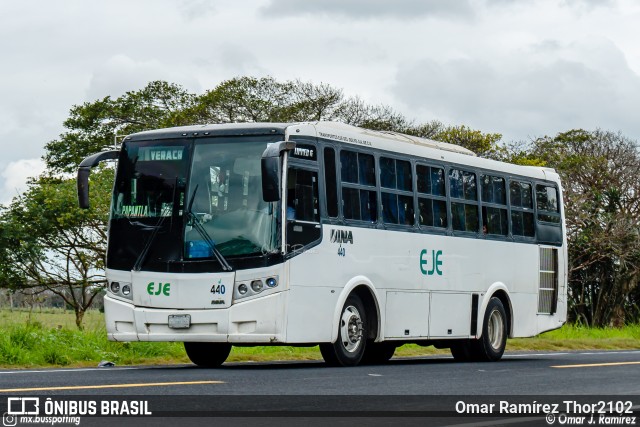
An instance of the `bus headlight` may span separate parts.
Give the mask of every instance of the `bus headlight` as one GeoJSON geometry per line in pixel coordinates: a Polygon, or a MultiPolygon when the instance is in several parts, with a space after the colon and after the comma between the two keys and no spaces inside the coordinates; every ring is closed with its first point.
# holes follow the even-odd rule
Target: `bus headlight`
{"type": "Polygon", "coordinates": [[[240,295],[244,295],[248,292],[248,288],[246,284],[243,283],[238,286],[238,292],[240,295]]]}
{"type": "Polygon", "coordinates": [[[108,287],[108,291],[109,291],[116,296],[128,299],[128,300],[132,300],[132,284],[127,282],[119,282],[115,281],[110,283],[108,287]]]}
{"type": "Polygon", "coordinates": [[[273,288],[277,286],[278,284],[276,279],[272,277],[271,277],[266,280],[266,286],[270,288],[273,288]]]}
{"type": "Polygon", "coordinates": [[[263,282],[260,280],[253,280],[251,283],[251,287],[254,292],[258,293],[262,291],[263,287],[263,282]]]}
{"type": "Polygon", "coordinates": [[[247,298],[262,296],[277,292],[275,288],[278,286],[278,276],[255,278],[243,278],[243,280],[235,282],[234,293],[234,300],[241,300],[247,298]]]}

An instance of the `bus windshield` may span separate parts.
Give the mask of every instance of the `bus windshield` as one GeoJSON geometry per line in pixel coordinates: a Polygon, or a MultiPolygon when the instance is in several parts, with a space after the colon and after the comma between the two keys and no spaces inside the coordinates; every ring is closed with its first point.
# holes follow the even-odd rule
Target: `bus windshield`
{"type": "MultiPolygon", "coordinates": [[[[120,155],[112,203],[107,260],[108,267],[127,270],[137,266],[143,270],[158,271],[168,268],[168,263],[188,261],[210,261],[216,264],[223,258],[245,258],[277,253],[279,249],[278,203],[263,202],[261,182],[261,156],[269,143],[277,141],[279,137],[253,136],[169,139],[149,141],[126,141],[120,155]]],[[[210,264],[208,271],[217,270],[216,266],[210,264]]]]}
{"type": "Polygon", "coordinates": [[[184,185],[184,181],[188,165],[188,148],[184,141],[165,141],[160,145],[154,142],[126,143],[120,158],[111,216],[112,219],[127,218],[136,218],[169,217],[173,214],[176,191],[180,184],[184,185]]]}
{"type": "Polygon", "coordinates": [[[189,259],[213,257],[213,249],[207,241],[209,237],[223,256],[234,256],[261,253],[270,253],[278,250],[276,213],[278,204],[264,202],[262,196],[260,158],[266,147],[266,141],[233,142],[211,139],[196,142],[187,192],[188,197],[187,206],[191,214],[187,223],[184,236],[185,258],[189,259]],[[201,232],[196,231],[200,224],[208,236],[203,237],[201,232]]]}

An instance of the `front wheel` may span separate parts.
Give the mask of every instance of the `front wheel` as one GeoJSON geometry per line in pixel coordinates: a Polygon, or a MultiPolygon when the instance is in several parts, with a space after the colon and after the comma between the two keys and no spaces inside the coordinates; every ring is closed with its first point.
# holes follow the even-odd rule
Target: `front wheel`
{"type": "Polygon", "coordinates": [[[351,294],[347,299],[342,309],[339,324],[338,337],[335,343],[328,343],[320,344],[320,351],[326,363],[332,366],[355,366],[359,364],[362,359],[365,352],[366,342],[367,321],[364,306],[360,298],[356,294],[351,294]]]}
{"type": "Polygon", "coordinates": [[[200,367],[207,368],[216,368],[223,364],[226,360],[231,350],[231,344],[227,343],[195,342],[184,342],[184,346],[188,357],[195,364],[200,367]]]}

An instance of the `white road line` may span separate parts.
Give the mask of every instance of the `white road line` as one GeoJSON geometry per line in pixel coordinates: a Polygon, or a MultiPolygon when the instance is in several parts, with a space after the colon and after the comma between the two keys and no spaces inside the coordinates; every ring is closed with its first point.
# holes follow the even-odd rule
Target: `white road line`
{"type": "Polygon", "coordinates": [[[533,354],[529,353],[525,354],[506,354],[502,357],[508,358],[506,357],[529,357],[534,356],[538,357],[543,356],[555,356],[562,355],[577,354],[575,353],[566,353],[562,352],[564,353],[549,353],[533,354]]]}
{"type": "Polygon", "coordinates": [[[0,375],[5,374],[13,374],[36,373],[52,373],[69,372],[92,371],[99,371],[97,370],[106,371],[131,370],[149,369],[147,367],[122,367],[118,368],[86,368],[64,369],[58,369],[54,368],[43,370],[26,370],[4,371],[0,371],[0,375]]]}
{"type": "Polygon", "coordinates": [[[511,357],[529,357],[534,356],[538,357],[551,356],[580,355],[601,355],[624,354],[636,354],[640,353],[640,351],[636,350],[629,350],[627,351],[611,351],[589,352],[565,352],[543,353],[534,353],[512,354],[504,354],[504,358],[511,357]]]}

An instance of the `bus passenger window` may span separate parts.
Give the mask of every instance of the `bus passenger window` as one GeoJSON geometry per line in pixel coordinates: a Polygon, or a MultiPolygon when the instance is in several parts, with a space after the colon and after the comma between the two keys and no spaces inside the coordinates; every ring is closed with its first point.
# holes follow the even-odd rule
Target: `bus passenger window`
{"type": "Polygon", "coordinates": [[[451,205],[453,231],[479,232],[479,222],[477,200],[477,194],[476,175],[473,173],[452,168],[449,172],[449,177],[451,196],[452,200],[451,205]]]}
{"type": "Polygon", "coordinates": [[[483,234],[498,236],[508,236],[508,218],[506,197],[505,180],[503,177],[487,175],[482,174],[481,179],[482,213],[483,219],[483,234]]]}
{"type": "Polygon", "coordinates": [[[340,161],[342,184],[342,200],[343,214],[345,219],[359,220],[373,223],[377,221],[378,216],[377,211],[377,193],[375,189],[375,160],[373,155],[345,150],[341,150],[340,155],[340,161]]]}
{"type": "Polygon", "coordinates": [[[538,220],[547,222],[558,223],[560,222],[559,208],[559,204],[557,190],[555,187],[540,185],[536,185],[536,205],[538,212],[538,220]]]}
{"type": "Polygon", "coordinates": [[[433,167],[422,165],[416,165],[417,190],[419,194],[418,197],[418,212],[419,224],[422,226],[444,228],[448,228],[447,213],[447,209],[445,197],[445,190],[444,169],[437,167],[433,167]]]}
{"type": "Polygon", "coordinates": [[[336,167],[335,153],[333,148],[328,147],[324,149],[324,170],[326,199],[326,203],[328,216],[334,218],[338,217],[338,195],[337,190],[336,167]]]}
{"type": "Polygon", "coordinates": [[[558,192],[555,186],[537,184],[535,187],[536,205],[537,212],[536,235],[538,242],[553,244],[561,244],[563,239],[561,224],[561,219],[558,192]]]}
{"type": "Polygon", "coordinates": [[[390,224],[413,225],[415,218],[413,204],[413,195],[408,193],[412,191],[412,179],[411,162],[384,157],[379,158],[380,172],[380,180],[382,189],[389,189],[389,191],[382,191],[381,196],[382,216],[383,222],[390,224]]]}
{"type": "Polygon", "coordinates": [[[531,184],[518,181],[511,181],[509,184],[509,192],[511,212],[511,232],[514,237],[535,237],[535,232],[533,208],[532,188],[531,184]]]}

